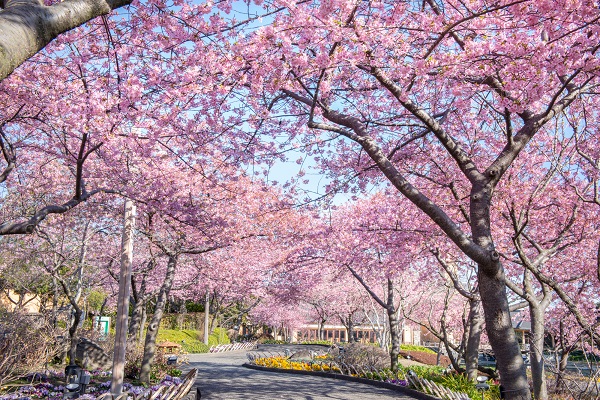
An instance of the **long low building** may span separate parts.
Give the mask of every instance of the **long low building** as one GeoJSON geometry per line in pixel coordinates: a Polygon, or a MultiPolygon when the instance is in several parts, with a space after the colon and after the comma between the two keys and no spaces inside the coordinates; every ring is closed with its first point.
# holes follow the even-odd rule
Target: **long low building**
{"type": "MultiPolygon", "coordinates": [[[[347,329],[342,325],[324,325],[322,339],[319,338],[319,326],[316,324],[309,324],[293,332],[292,337],[292,342],[314,341],[319,340],[326,340],[333,343],[348,342],[348,336],[347,329]]],[[[383,333],[382,329],[366,325],[358,325],[353,328],[354,341],[365,343],[376,343],[378,339],[383,333]]],[[[410,344],[421,345],[421,328],[417,328],[410,326],[405,326],[401,332],[401,343],[406,344],[410,344]]]]}

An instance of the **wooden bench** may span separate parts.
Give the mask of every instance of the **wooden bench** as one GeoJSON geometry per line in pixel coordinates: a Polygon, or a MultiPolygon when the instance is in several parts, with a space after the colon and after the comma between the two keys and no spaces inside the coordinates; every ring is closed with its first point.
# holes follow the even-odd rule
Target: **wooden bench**
{"type": "Polygon", "coordinates": [[[125,392],[115,398],[111,393],[105,393],[99,396],[96,400],[127,400],[131,399],[136,400],[181,400],[188,395],[195,382],[197,374],[197,369],[193,369],[187,373],[180,384],[168,386],[161,386],[157,391],[147,390],[141,394],[136,394],[129,392],[125,392]]]}

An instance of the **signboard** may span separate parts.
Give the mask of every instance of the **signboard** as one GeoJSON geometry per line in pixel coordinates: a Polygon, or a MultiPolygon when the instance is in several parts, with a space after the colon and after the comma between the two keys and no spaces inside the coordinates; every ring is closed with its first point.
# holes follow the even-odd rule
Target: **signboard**
{"type": "Polygon", "coordinates": [[[110,322],[110,317],[100,317],[96,316],[98,317],[94,317],[94,329],[100,333],[100,340],[105,339],[107,338],[109,334],[110,322]]]}

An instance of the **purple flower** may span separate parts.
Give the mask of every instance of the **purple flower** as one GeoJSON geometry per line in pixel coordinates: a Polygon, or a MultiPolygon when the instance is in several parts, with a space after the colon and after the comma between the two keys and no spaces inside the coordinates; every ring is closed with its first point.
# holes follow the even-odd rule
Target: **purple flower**
{"type": "Polygon", "coordinates": [[[397,385],[406,387],[407,385],[408,387],[408,382],[405,380],[391,379],[387,379],[386,381],[387,383],[391,383],[397,385]]]}

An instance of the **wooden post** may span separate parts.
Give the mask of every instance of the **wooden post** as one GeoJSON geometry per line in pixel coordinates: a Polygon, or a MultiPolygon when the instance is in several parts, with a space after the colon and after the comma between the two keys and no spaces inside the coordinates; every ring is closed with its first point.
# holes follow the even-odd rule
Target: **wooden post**
{"type": "Polygon", "coordinates": [[[115,344],[114,348],[111,390],[112,395],[116,397],[121,394],[123,385],[125,358],[128,324],[128,318],[132,262],[133,242],[133,238],[135,219],[135,206],[132,200],[126,199],[124,207],[124,225],[122,237],[121,260],[121,265],[119,281],[118,306],[117,310],[115,344]]]}
{"type": "Polygon", "coordinates": [[[210,299],[208,289],[206,293],[205,303],[204,328],[204,344],[208,345],[209,329],[209,317],[210,299]]]}

